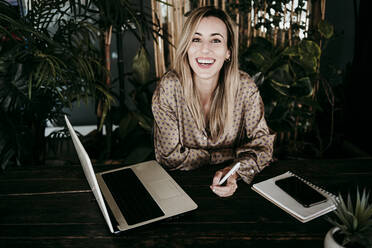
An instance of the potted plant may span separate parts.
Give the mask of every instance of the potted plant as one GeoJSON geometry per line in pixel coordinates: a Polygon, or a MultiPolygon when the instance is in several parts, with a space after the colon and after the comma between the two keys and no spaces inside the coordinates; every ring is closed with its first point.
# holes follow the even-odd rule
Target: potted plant
{"type": "MultiPolygon", "coordinates": [[[[138,6],[126,0],[120,1],[100,1],[96,0],[82,1],[61,0],[55,1],[42,0],[32,2],[32,7],[26,13],[16,6],[12,6],[5,0],[0,0],[0,113],[3,118],[0,119],[0,168],[5,169],[9,163],[26,164],[30,161],[22,162],[22,158],[27,152],[32,157],[33,163],[43,163],[44,131],[47,120],[57,124],[65,108],[71,106],[74,101],[95,99],[97,103],[97,117],[101,118],[99,130],[105,121],[108,141],[103,153],[111,157],[111,124],[121,125],[120,140],[130,148],[125,151],[134,150],[131,140],[144,140],[146,155],[141,158],[143,160],[150,155],[152,117],[150,108],[152,87],[156,82],[149,78],[149,62],[144,49],[146,40],[155,33],[163,33],[161,25],[152,23],[148,5],[140,2],[138,6]],[[136,90],[129,92],[130,99],[124,99],[124,81],[123,62],[125,58],[122,49],[122,30],[129,30],[138,40],[140,47],[134,63],[132,76],[128,79],[136,90]],[[110,69],[110,50],[112,33],[117,33],[119,78],[112,77],[110,69]],[[114,98],[120,105],[117,112],[111,105],[114,98]],[[119,97],[113,90],[115,81],[119,84],[119,97]],[[125,128],[127,124],[134,127],[128,136],[125,128]],[[145,139],[133,137],[134,132],[145,139]],[[130,107],[125,106],[130,102],[130,107]]],[[[133,153],[132,157],[139,158],[138,154],[144,154],[142,150],[133,153]]]]}
{"type": "Polygon", "coordinates": [[[89,99],[99,92],[110,102],[110,97],[101,79],[106,72],[102,64],[100,52],[95,42],[98,31],[69,4],[68,0],[60,1],[33,1],[32,6],[26,13],[18,6],[13,6],[4,0],[0,0],[0,112],[2,116],[0,123],[0,168],[5,169],[9,163],[24,164],[40,164],[44,162],[45,142],[44,131],[47,121],[55,122],[64,114],[64,108],[72,106],[73,102],[89,99]]]}
{"type": "Polygon", "coordinates": [[[127,93],[129,93],[125,103],[120,105],[120,109],[113,107],[111,113],[115,124],[120,127],[113,132],[113,143],[115,142],[115,146],[113,145],[112,153],[113,159],[118,158],[123,159],[124,164],[128,164],[140,162],[150,159],[154,159],[153,136],[152,137],[153,118],[151,110],[151,102],[153,90],[156,85],[157,79],[150,79],[148,56],[146,56],[146,51],[142,48],[137,53],[133,60],[132,73],[128,77],[128,85],[130,85],[132,89],[127,93]]]}
{"type": "Polygon", "coordinates": [[[334,213],[335,214],[334,218],[327,217],[326,219],[334,226],[328,232],[325,237],[324,244],[324,248],[335,248],[348,247],[353,248],[357,247],[362,248],[372,247],[372,204],[370,201],[370,195],[365,191],[365,188],[361,194],[357,188],[354,200],[353,199],[349,192],[346,202],[340,194],[335,203],[337,208],[334,213]]]}
{"type": "Polygon", "coordinates": [[[98,99],[97,110],[97,117],[104,116],[100,123],[100,127],[105,123],[106,127],[105,146],[99,155],[99,159],[123,159],[128,163],[140,162],[150,157],[153,149],[151,133],[152,129],[151,96],[157,80],[152,78],[150,67],[150,58],[146,42],[152,38],[159,36],[167,40],[166,32],[158,21],[152,21],[151,4],[145,1],[139,1],[135,3],[127,0],[120,1],[112,0],[105,1],[93,0],[89,0],[86,5],[94,5],[96,8],[89,8],[88,11],[94,18],[93,23],[100,28],[104,41],[104,58],[106,70],[110,73],[105,77],[105,83],[118,104],[113,104],[110,108],[106,107],[107,103],[101,99],[98,99]],[[129,34],[134,37],[138,47],[137,52],[132,61],[132,65],[124,69],[124,61],[128,59],[130,52],[123,50],[124,36],[129,34]],[[117,61],[118,75],[110,74],[111,58],[110,52],[111,38],[116,38],[116,47],[118,56],[117,61]],[[119,126],[119,130],[112,130],[112,125],[119,126]]]}
{"type": "MultiPolygon", "coordinates": [[[[282,46],[275,45],[269,38],[256,37],[253,41],[251,46],[247,48],[244,47],[241,52],[240,62],[242,69],[246,71],[253,76],[260,90],[265,106],[265,116],[270,127],[277,133],[279,145],[275,151],[281,155],[290,154],[296,156],[315,156],[320,157],[330,145],[323,141],[324,137],[319,137],[319,133],[317,127],[317,115],[322,112],[330,106],[333,108],[333,103],[330,99],[334,98],[330,85],[321,74],[321,64],[322,52],[325,46],[321,47],[317,42],[309,38],[303,39],[292,45],[287,44],[282,46]],[[324,99],[329,100],[326,103],[324,99]]],[[[324,40],[323,44],[333,36],[333,26],[326,22],[321,22],[316,31],[320,33],[324,40]]],[[[331,137],[328,142],[331,143],[331,137]]]]}

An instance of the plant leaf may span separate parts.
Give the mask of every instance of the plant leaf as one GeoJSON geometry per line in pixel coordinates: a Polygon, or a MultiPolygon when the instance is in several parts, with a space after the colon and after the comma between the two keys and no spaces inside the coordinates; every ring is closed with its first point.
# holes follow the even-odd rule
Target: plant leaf
{"type": "Polygon", "coordinates": [[[334,32],[334,28],[333,25],[332,25],[328,22],[325,20],[323,20],[318,23],[318,30],[322,37],[327,38],[325,39],[329,39],[333,36],[334,32]]]}
{"type": "Polygon", "coordinates": [[[147,83],[149,81],[150,65],[149,61],[147,57],[145,49],[141,46],[136,55],[134,56],[133,61],[132,68],[133,72],[133,76],[136,82],[143,85],[147,83]]]}

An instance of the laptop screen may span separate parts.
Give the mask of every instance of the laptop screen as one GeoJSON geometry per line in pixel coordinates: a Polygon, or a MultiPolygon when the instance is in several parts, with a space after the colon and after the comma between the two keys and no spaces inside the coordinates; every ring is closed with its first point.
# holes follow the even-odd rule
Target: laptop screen
{"type": "Polygon", "coordinates": [[[114,233],[113,227],[105,204],[102,195],[92,166],[91,161],[87,153],[76,134],[66,115],[65,116],[65,120],[71,136],[73,141],[74,146],[76,150],[80,161],[83,168],[84,173],[92,191],[101,210],[108,225],[111,232],[114,233]]]}

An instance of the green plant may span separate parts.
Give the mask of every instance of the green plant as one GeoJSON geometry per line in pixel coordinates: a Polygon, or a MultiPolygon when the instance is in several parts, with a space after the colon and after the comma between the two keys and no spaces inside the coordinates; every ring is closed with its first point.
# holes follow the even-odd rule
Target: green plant
{"type": "Polygon", "coordinates": [[[113,122],[120,127],[113,132],[113,157],[117,157],[123,159],[128,164],[140,162],[154,157],[152,134],[153,118],[151,108],[151,102],[153,90],[158,79],[151,79],[150,74],[150,65],[145,51],[142,47],[137,53],[133,60],[133,65],[132,72],[128,76],[128,83],[131,89],[125,103],[118,108],[113,107],[111,111],[113,122]]]}
{"type": "MultiPolygon", "coordinates": [[[[97,0],[90,1],[97,9],[91,8],[87,11],[95,15],[94,23],[101,29],[104,47],[104,59],[107,71],[110,71],[110,42],[112,34],[116,34],[116,40],[118,56],[117,62],[118,74],[116,78],[111,75],[107,75],[105,80],[106,84],[109,89],[119,89],[120,92],[110,91],[116,97],[118,105],[108,108],[106,103],[99,99],[97,115],[105,116],[106,126],[106,146],[100,157],[104,159],[115,157],[125,158],[130,152],[146,147],[146,152],[137,153],[136,158],[144,160],[152,149],[149,144],[152,123],[151,104],[150,105],[152,92],[148,90],[155,81],[151,79],[150,70],[150,64],[148,58],[148,53],[145,49],[145,40],[151,37],[155,38],[154,33],[164,38],[162,28],[159,23],[153,23],[150,7],[144,5],[144,0],[137,3],[125,0],[116,1],[116,0],[101,1],[97,0]],[[138,51],[133,61],[131,73],[124,73],[124,63],[125,57],[122,49],[124,32],[130,32],[136,39],[138,43],[138,51]],[[120,126],[120,131],[111,134],[112,124],[120,126]],[[142,144],[132,145],[133,141],[142,141],[142,144]],[[141,137],[132,137],[136,133],[141,133],[141,137]],[[131,92],[125,92],[129,88],[131,92]]],[[[101,120],[101,127],[104,122],[101,120]]]]}
{"type": "Polygon", "coordinates": [[[47,121],[56,122],[64,113],[63,109],[71,106],[73,102],[85,100],[95,96],[97,91],[101,93],[107,101],[111,102],[111,98],[100,78],[107,73],[102,65],[99,47],[94,43],[98,34],[97,30],[86,18],[82,18],[81,14],[68,0],[42,1],[33,1],[32,8],[26,15],[17,7],[9,5],[7,1],[0,0],[0,112],[4,118],[0,120],[1,131],[0,144],[0,165],[3,170],[11,160],[19,164],[26,163],[43,163],[45,144],[44,130],[47,121]]]}
{"type": "Polygon", "coordinates": [[[297,146],[302,134],[308,132],[312,125],[314,110],[319,109],[319,107],[314,99],[314,82],[317,76],[316,72],[318,65],[320,54],[320,48],[315,42],[307,40],[301,41],[298,45],[292,46],[288,46],[283,48],[274,46],[271,41],[258,37],[248,49],[242,53],[242,68],[252,75],[256,75],[255,80],[260,89],[265,106],[265,114],[269,125],[274,131],[278,133],[279,138],[287,137],[287,134],[292,135],[293,146],[297,146]]]}
{"type": "MultiPolygon", "coordinates": [[[[0,166],[4,169],[9,162],[15,160],[17,164],[22,164],[21,155],[26,153],[33,154],[41,153],[39,161],[43,159],[44,140],[43,133],[47,121],[57,122],[66,107],[70,107],[74,101],[94,98],[98,104],[97,116],[101,118],[99,130],[105,121],[107,130],[105,146],[99,151],[102,159],[112,158],[111,144],[125,143],[125,154],[138,148],[132,147],[133,140],[142,141],[145,145],[148,154],[151,137],[152,118],[151,113],[151,85],[155,84],[155,80],[149,80],[149,63],[144,51],[144,40],[156,33],[164,38],[161,26],[152,22],[151,12],[146,11],[142,1],[138,4],[127,0],[110,0],[106,1],[90,0],[86,1],[56,0],[50,1],[44,0],[33,2],[32,7],[25,16],[18,14],[24,12],[16,7],[11,6],[4,0],[0,0],[1,7],[0,18],[0,82],[0,113],[6,117],[0,120],[0,166]],[[130,82],[134,89],[130,94],[129,100],[125,98],[124,83],[123,60],[125,59],[122,49],[122,36],[124,31],[129,30],[139,41],[139,51],[136,57],[130,82]],[[116,33],[118,52],[118,79],[111,76],[110,50],[112,33],[116,33]],[[111,139],[111,128],[113,123],[121,126],[120,130],[125,129],[126,123],[131,123],[131,132],[121,131],[116,140],[111,139]],[[33,135],[31,126],[38,127],[38,136],[33,135]],[[111,109],[114,95],[119,106],[111,109]],[[114,92],[114,83],[119,83],[119,93],[114,92]],[[30,140],[29,144],[24,145],[22,140],[30,140]],[[132,135],[141,132],[140,138],[132,135]],[[34,152],[37,147],[40,152],[34,152]],[[21,137],[33,137],[27,139],[21,137]],[[41,142],[35,145],[38,140],[41,142]]],[[[148,156],[140,156],[131,156],[144,159],[148,156]]]]}
{"type": "MultiPolygon", "coordinates": [[[[312,154],[319,156],[323,153],[326,146],[316,146],[314,138],[317,131],[316,128],[317,114],[323,110],[323,108],[328,106],[319,104],[319,96],[322,91],[329,95],[332,99],[332,91],[326,81],[322,79],[320,72],[320,65],[322,50],[318,43],[309,39],[303,39],[296,44],[291,46],[275,46],[270,40],[260,37],[256,37],[250,47],[241,49],[241,54],[240,61],[242,69],[253,75],[256,82],[260,90],[265,106],[265,115],[269,125],[278,135],[278,140],[283,153],[295,155],[312,151],[312,154]]],[[[319,26],[322,36],[325,31],[324,37],[331,37],[333,32],[329,24],[323,24],[319,26]]]]}
{"type": "Polygon", "coordinates": [[[372,205],[370,201],[370,196],[368,192],[364,189],[362,193],[357,188],[355,197],[354,204],[350,193],[348,194],[346,202],[343,198],[340,193],[335,203],[337,208],[334,212],[335,216],[334,218],[327,217],[326,219],[333,225],[339,228],[339,233],[342,240],[342,245],[346,247],[360,247],[360,245],[363,247],[372,247],[372,205]]]}

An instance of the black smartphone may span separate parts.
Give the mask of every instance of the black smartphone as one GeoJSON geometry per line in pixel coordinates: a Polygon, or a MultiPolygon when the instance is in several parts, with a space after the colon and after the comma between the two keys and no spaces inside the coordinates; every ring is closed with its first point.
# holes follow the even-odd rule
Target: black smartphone
{"type": "Polygon", "coordinates": [[[286,192],[298,202],[307,208],[323,202],[327,201],[327,198],[316,190],[298,178],[294,176],[293,176],[275,181],[276,185],[286,192]]]}

